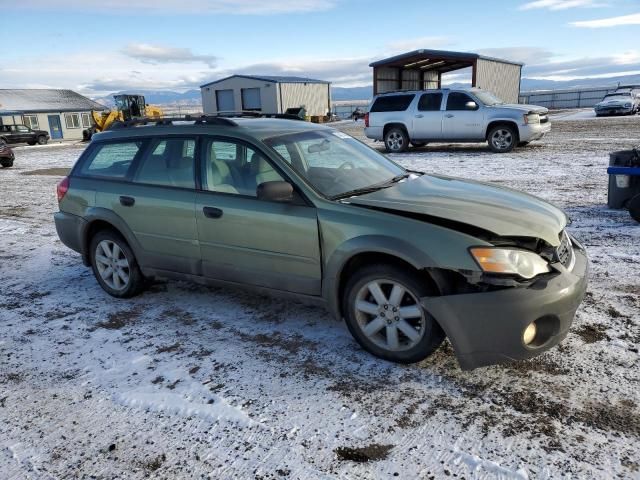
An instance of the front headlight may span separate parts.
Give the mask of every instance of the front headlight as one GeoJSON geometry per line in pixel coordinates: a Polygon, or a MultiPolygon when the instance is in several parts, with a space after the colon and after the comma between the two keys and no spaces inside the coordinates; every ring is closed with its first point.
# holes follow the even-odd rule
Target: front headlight
{"type": "Polygon", "coordinates": [[[631,103],[627,103],[626,105],[625,103],[625,108],[631,108],[632,106],[632,104],[631,103]]]}
{"type": "Polygon", "coordinates": [[[534,252],[516,249],[478,247],[470,249],[470,252],[482,270],[487,273],[500,274],[514,274],[526,279],[530,279],[540,274],[550,272],[550,268],[548,262],[534,252]]]}
{"type": "Polygon", "coordinates": [[[527,124],[539,124],[540,122],[540,115],[536,113],[530,113],[524,115],[524,123],[527,124]]]}

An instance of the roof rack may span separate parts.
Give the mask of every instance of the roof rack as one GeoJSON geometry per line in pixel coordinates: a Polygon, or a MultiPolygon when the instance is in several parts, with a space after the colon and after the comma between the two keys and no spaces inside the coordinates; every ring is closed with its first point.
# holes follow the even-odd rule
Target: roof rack
{"type": "Polygon", "coordinates": [[[139,118],[123,121],[116,121],[110,126],[109,130],[149,125],[162,126],[172,125],[176,122],[192,122],[196,125],[238,126],[238,123],[232,120],[232,118],[273,118],[293,120],[304,120],[295,115],[285,114],[265,114],[260,112],[248,111],[242,111],[240,112],[218,112],[217,114],[201,115],[186,115],[182,117],[147,117],[139,118]]]}

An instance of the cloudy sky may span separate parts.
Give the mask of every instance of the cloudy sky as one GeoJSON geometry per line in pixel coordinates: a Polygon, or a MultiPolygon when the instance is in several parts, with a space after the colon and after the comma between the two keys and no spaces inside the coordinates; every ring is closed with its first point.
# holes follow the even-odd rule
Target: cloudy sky
{"type": "Polygon", "coordinates": [[[70,88],[93,95],[128,89],[161,89],[184,90],[233,73],[300,75],[330,80],[339,87],[371,84],[370,61],[417,48],[431,48],[478,52],[526,63],[524,77],[560,80],[640,73],[640,0],[419,0],[173,0],[26,0],[14,1],[0,0],[2,15],[2,61],[0,65],[0,88],[70,88]]]}

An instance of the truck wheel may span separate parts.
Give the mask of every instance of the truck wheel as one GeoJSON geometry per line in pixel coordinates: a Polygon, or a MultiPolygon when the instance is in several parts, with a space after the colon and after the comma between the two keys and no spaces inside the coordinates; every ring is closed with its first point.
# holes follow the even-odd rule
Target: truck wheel
{"type": "Polygon", "coordinates": [[[409,138],[405,130],[399,127],[391,127],[386,133],[384,139],[387,152],[392,153],[401,153],[406,151],[409,145],[409,138]]]}
{"type": "Polygon", "coordinates": [[[1,163],[0,164],[3,168],[8,168],[13,166],[14,161],[12,160],[6,160],[8,161],[4,161],[1,163]]]}
{"type": "Polygon", "coordinates": [[[43,145],[47,144],[48,140],[47,140],[46,136],[42,135],[37,137],[37,142],[39,145],[43,145]]]}
{"type": "Polygon", "coordinates": [[[140,293],[145,285],[145,281],[132,251],[122,236],[112,230],[104,230],[97,233],[92,239],[90,245],[91,264],[95,277],[102,288],[110,295],[119,298],[130,298],[140,293]]]}
{"type": "Polygon", "coordinates": [[[0,138],[0,145],[4,145],[7,144],[6,140],[4,138],[0,138]]]}
{"type": "Polygon", "coordinates": [[[488,143],[491,150],[496,153],[506,153],[512,151],[514,147],[518,144],[518,134],[514,127],[507,125],[499,125],[492,128],[487,137],[488,143]]]}
{"type": "Polygon", "coordinates": [[[629,201],[629,211],[632,218],[638,222],[640,222],[640,194],[639,194],[635,196],[629,201]]]}
{"type": "Polygon", "coordinates": [[[400,363],[412,363],[420,361],[432,354],[444,340],[445,334],[436,321],[420,306],[420,298],[431,293],[423,280],[405,270],[389,264],[369,265],[359,270],[348,280],[343,297],[343,310],[348,328],[355,339],[364,349],[376,356],[389,361],[400,363]]]}

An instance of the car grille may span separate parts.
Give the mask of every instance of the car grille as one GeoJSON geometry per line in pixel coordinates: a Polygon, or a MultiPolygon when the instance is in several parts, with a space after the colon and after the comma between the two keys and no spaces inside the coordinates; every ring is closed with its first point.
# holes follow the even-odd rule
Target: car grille
{"type": "Polygon", "coordinates": [[[569,235],[564,230],[560,236],[561,243],[556,250],[557,259],[560,263],[568,269],[572,269],[574,258],[573,246],[570,239],[569,235]]]}

